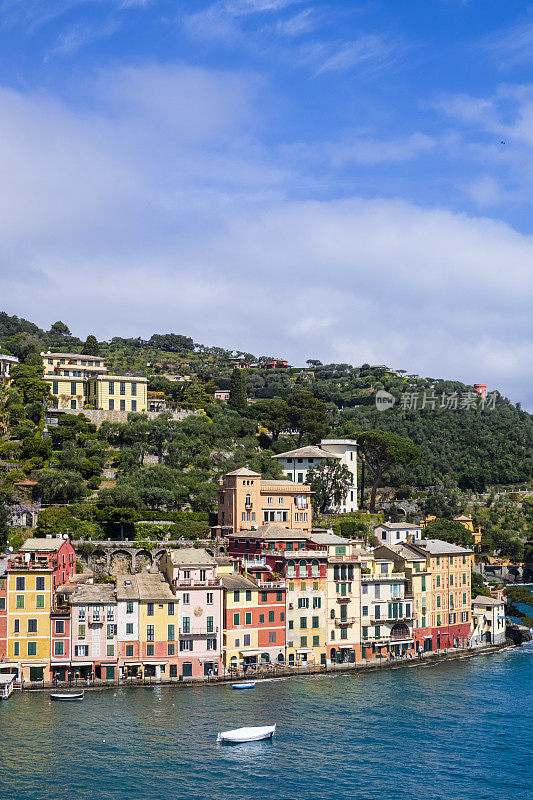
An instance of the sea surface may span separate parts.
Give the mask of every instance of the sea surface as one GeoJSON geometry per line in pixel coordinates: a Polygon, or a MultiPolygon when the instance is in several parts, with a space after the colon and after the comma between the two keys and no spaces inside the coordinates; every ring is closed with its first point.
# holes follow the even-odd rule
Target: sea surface
{"type": "Polygon", "coordinates": [[[87,692],[82,703],[50,703],[48,692],[17,692],[0,705],[0,800],[330,800],[419,800],[530,800],[533,796],[532,772],[533,714],[533,643],[492,654],[430,666],[409,667],[365,675],[299,677],[259,682],[254,690],[238,692],[225,685],[186,687],[121,688],[87,692]],[[234,746],[216,744],[217,733],[234,727],[277,722],[275,740],[234,746]]]}

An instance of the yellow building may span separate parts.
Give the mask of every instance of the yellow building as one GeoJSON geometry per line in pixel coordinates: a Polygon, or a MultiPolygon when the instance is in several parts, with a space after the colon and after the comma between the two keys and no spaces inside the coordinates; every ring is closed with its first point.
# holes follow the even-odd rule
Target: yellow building
{"type": "Polygon", "coordinates": [[[178,599],[161,573],[136,575],[135,578],[139,600],[139,660],[142,664],[145,677],[153,677],[157,680],[178,676],[177,668],[179,651],[179,632],[178,599]]]}
{"type": "Polygon", "coordinates": [[[327,663],[341,663],[354,662],[360,658],[361,649],[361,572],[360,551],[353,542],[330,533],[314,533],[309,537],[317,546],[327,548],[326,610],[327,663]]]}
{"type": "Polygon", "coordinates": [[[45,678],[50,661],[50,616],[52,596],[52,568],[28,568],[21,559],[20,564],[14,561],[7,572],[8,588],[8,615],[7,624],[8,646],[8,657],[11,662],[15,662],[19,668],[19,676],[24,680],[39,681],[45,678]]]}
{"type": "Polygon", "coordinates": [[[134,376],[99,375],[88,380],[87,401],[90,406],[98,409],[123,411],[128,412],[147,412],[147,378],[134,376]]]}
{"type": "Polygon", "coordinates": [[[43,360],[43,371],[45,379],[60,376],[69,378],[74,377],[86,379],[97,374],[105,374],[107,371],[103,358],[96,356],[68,353],[41,353],[43,360]]]}
{"type": "Polygon", "coordinates": [[[84,378],[74,377],[71,378],[60,376],[53,377],[45,375],[43,379],[49,383],[52,395],[54,399],[51,404],[53,408],[65,410],[71,410],[82,409],[87,403],[88,380],[84,378]]]}

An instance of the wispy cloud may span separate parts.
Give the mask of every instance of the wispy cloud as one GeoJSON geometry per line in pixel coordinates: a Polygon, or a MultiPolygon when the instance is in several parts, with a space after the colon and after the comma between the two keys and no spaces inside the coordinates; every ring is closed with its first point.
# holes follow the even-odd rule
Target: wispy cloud
{"type": "Polygon", "coordinates": [[[77,25],[69,26],[65,31],[61,33],[55,46],[46,57],[46,59],[54,55],[65,56],[69,56],[74,54],[84,47],[100,39],[114,34],[119,29],[119,24],[116,20],[100,26],[82,25],[77,25]]]}
{"type": "Polygon", "coordinates": [[[502,69],[521,63],[531,63],[533,60],[533,21],[529,20],[517,24],[505,31],[482,41],[481,45],[483,49],[489,51],[494,57],[502,69]]]}
{"type": "Polygon", "coordinates": [[[398,59],[404,48],[396,42],[381,34],[363,35],[355,40],[336,45],[324,43],[315,48],[316,57],[322,61],[317,68],[317,74],[332,72],[343,72],[357,67],[365,69],[381,69],[391,64],[398,59]]]}

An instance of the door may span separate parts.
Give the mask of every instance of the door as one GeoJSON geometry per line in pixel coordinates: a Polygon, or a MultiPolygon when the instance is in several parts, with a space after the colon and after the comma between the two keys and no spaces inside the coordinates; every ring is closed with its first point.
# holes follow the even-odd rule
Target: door
{"type": "Polygon", "coordinates": [[[204,662],[204,676],[208,676],[213,674],[213,662],[204,662]]]}
{"type": "Polygon", "coordinates": [[[106,680],[114,680],[115,676],[115,667],[113,666],[106,666],[106,680]]]}
{"type": "Polygon", "coordinates": [[[30,681],[42,681],[43,679],[43,667],[30,667],[30,681]]]}
{"type": "Polygon", "coordinates": [[[184,662],[183,665],[182,669],[182,673],[183,677],[192,677],[192,663],[190,662],[184,662]]]}

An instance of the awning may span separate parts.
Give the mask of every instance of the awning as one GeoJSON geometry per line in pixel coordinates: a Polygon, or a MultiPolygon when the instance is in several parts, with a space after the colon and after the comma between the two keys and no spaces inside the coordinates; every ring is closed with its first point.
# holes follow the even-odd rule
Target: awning
{"type": "Polygon", "coordinates": [[[71,662],[71,664],[72,667],[80,667],[93,666],[93,662],[74,662],[75,661],[71,662]]]}
{"type": "Polygon", "coordinates": [[[310,648],[300,648],[302,649],[298,649],[295,651],[299,654],[300,653],[313,653],[313,650],[310,648]]]}
{"type": "Polygon", "coordinates": [[[400,644],[413,644],[413,639],[405,639],[403,640],[395,640],[390,642],[391,645],[400,644]]]}
{"type": "Polygon", "coordinates": [[[142,666],[142,663],[144,663],[139,661],[137,662],[125,662],[120,666],[129,667],[138,666],[142,666]]]}
{"type": "Polygon", "coordinates": [[[259,650],[242,650],[242,649],[238,651],[245,657],[258,655],[262,652],[259,650]]]}
{"type": "Polygon", "coordinates": [[[169,662],[167,661],[144,661],[143,664],[146,665],[161,666],[165,665],[169,662]]]}
{"type": "Polygon", "coordinates": [[[58,662],[51,662],[50,666],[53,667],[69,667],[71,662],[67,661],[60,661],[58,662]]]}
{"type": "Polygon", "coordinates": [[[48,666],[48,662],[23,662],[22,661],[21,666],[26,667],[46,667],[48,666]]]}

